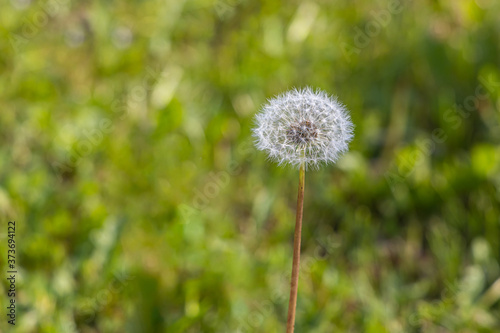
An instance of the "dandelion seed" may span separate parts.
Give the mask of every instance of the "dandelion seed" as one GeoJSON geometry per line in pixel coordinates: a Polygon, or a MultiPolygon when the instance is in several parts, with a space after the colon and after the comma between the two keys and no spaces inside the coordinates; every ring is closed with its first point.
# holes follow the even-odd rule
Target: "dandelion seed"
{"type": "Polygon", "coordinates": [[[259,150],[267,151],[269,158],[276,161],[280,164],[289,164],[299,168],[302,163],[307,167],[318,168],[322,163],[326,164],[334,162],[348,149],[348,145],[353,136],[353,126],[347,108],[336,99],[319,90],[315,91],[309,88],[299,90],[293,90],[270,100],[256,116],[256,125],[253,134],[256,139],[256,145],[259,150]]]}

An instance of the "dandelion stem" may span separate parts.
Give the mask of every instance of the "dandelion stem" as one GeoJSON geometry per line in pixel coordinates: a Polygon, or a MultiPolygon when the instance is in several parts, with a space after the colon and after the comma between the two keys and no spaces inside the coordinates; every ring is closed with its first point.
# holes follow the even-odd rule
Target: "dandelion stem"
{"type": "Polygon", "coordinates": [[[288,308],[287,327],[287,333],[293,333],[294,329],[296,306],[298,286],[300,257],[301,239],[302,220],[303,214],[304,189],[305,181],[305,165],[303,161],[300,166],[299,183],[296,215],[296,221],[294,237],[293,263],[292,268],[291,284],[289,304],[288,308]]]}

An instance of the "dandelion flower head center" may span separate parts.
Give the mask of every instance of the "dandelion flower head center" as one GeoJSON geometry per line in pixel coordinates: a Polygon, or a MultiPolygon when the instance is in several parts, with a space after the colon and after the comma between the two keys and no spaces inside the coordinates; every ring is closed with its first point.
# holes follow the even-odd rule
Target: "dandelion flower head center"
{"type": "Polygon", "coordinates": [[[286,135],[289,142],[298,146],[303,146],[314,141],[318,136],[318,129],[311,121],[305,120],[299,123],[290,125],[287,131],[286,135]]]}

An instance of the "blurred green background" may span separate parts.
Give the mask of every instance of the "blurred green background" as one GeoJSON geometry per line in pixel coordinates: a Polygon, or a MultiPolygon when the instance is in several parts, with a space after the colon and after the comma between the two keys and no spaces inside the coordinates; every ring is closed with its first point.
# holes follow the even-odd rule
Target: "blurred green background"
{"type": "Polygon", "coordinates": [[[17,320],[15,328],[7,324],[7,280],[2,277],[0,332],[284,332],[289,291],[298,171],[267,162],[265,153],[254,150],[251,135],[254,114],[268,98],[294,87],[314,86],[336,95],[349,107],[356,129],[350,151],[336,164],[307,174],[296,332],[500,332],[500,19],[500,2],[495,0],[419,1],[256,1],[240,0],[192,1],[139,1],[1,0],[0,21],[0,207],[1,271],[6,276],[7,221],[16,220],[17,320]]]}

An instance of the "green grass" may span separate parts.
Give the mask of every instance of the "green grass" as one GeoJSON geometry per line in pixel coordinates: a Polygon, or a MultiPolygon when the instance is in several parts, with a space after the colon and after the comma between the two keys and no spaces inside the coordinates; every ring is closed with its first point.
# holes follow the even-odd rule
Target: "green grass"
{"type": "MultiPolygon", "coordinates": [[[[40,1],[23,8],[23,2],[4,1],[0,15],[0,171],[1,271],[6,271],[7,221],[16,220],[17,274],[17,326],[8,325],[2,311],[1,332],[284,332],[289,288],[298,171],[276,166],[252,146],[251,132],[254,114],[267,99],[294,86],[314,86],[337,95],[349,107],[356,129],[351,149],[337,165],[307,173],[296,332],[497,332],[500,328],[500,145],[500,27],[498,23],[500,4],[494,1],[401,1],[401,11],[390,15],[378,32],[368,30],[372,37],[359,37],[390,4],[382,1],[257,2],[216,0],[211,1],[52,2],[52,8],[40,1]]],[[[8,281],[2,279],[0,305],[6,310],[8,281]]]]}

